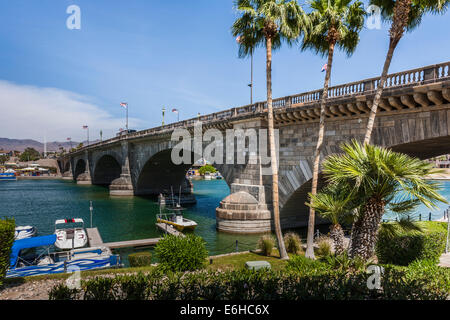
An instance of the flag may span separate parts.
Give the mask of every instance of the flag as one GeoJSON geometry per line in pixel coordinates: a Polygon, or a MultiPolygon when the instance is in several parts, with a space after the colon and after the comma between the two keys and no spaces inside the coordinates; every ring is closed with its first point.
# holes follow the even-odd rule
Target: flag
{"type": "Polygon", "coordinates": [[[121,105],[120,106],[124,107],[125,108],[129,107],[128,106],[128,104],[124,102],[123,102],[119,104],[121,105]]]}
{"type": "Polygon", "coordinates": [[[324,64],[321,70],[321,72],[323,72],[327,70],[327,64],[324,64]]]}
{"type": "Polygon", "coordinates": [[[88,127],[89,126],[85,125],[84,124],[83,129],[88,129],[88,127]]]}
{"type": "Polygon", "coordinates": [[[70,141],[71,139],[72,138],[67,138],[67,141],[70,141]]]}
{"type": "Polygon", "coordinates": [[[174,113],[178,113],[177,114],[180,112],[176,109],[172,109],[173,114],[174,113]]]}

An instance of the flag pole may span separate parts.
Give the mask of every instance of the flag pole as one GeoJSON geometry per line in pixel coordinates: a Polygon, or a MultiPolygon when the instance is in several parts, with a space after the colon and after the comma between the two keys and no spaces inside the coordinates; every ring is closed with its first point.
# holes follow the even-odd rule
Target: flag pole
{"type": "Polygon", "coordinates": [[[128,103],[126,106],[126,128],[128,134],[128,103]]]}

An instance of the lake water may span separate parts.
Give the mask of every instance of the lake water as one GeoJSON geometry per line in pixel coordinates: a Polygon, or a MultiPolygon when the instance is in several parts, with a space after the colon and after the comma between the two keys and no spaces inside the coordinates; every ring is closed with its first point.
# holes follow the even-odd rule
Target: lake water
{"type": "MultiPolygon", "coordinates": [[[[0,183],[0,217],[13,216],[16,221],[16,225],[32,225],[36,227],[40,236],[54,233],[54,224],[57,219],[72,218],[83,218],[86,227],[90,227],[90,220],[89,201],[93,201],[93,226],[98,228],[104,242],[110,242],[160,237],[163,233],[156,228],[156,214],[160,212],[156,199],[141,197],[110,197],[108,189],[100,186],[86,186],[78,185],[70,181],[58,180],[19,180],[0,183]]],[[[259,236],[255,235],[241,235],[220,233],[216,231],[215,209],[223,198],[229,194],[229,188],[224,180],[193,180],[197,205],[189,206],[183,215],[199,224],[194,232],[205,240],[209,254],[213,255],[232,252],[236,250],[236,240],[238,240],[239,251],[254,249],[259,236]]],[[[117,249],[126,263],[126,255],[133,249],[117,249]]]]}
{"type": "MultiPolygon", "coordinates": [[[[54,233],[54,220],[68,218],[83,218],[86,227],[90,227],[90,220],[89,201],[93,202],[94,211],[93,216],[93,226],[98,227],[104,242],[120,241],[159,237],[163,234],[155,227],[156,215],[160,211],[155,199],[140,197],[114,198],[109,196],[108,188],[97,186],[80,186],[70,181],[56,180],[20,180],[0,183],[0,217],[13,216],[17,225],[32,225],[36,227],[39,235],[46,235],[54,233]]],[[[239,251],[255,249],[259,235],[239,235],[216,232],[215,210],[221,200],[229,194],[229,188],[224,180],[193,180],[197,204],[189,207],[185,212],[186,217],[192,219],[198,223],[195,233],[205,239],[209,254],[213,255],[232,252],[236,250],[236,240],[238,240],[239,251]]],[[[447,205],[439,204],[440,209],[432,212],[433,220],[441,218],[447,205]]],[[[422,219],[428,219],[428,212],[432,211],[422,206],[411,216],[416,217],[422,212],[422,219]]],[[[445,181],[442,194],[450,200],[450,181],[445,181]]],[[[133,249],[122,249],[118,251],[126,264],[126,257],[133,249]]],[[[322,232],[327,232],[328,227],[320,228],[322,232]]],[[[396,218],[392,215],[387,213],[386,218],[396,218]]],[[[304,228],[299,232],[304,236],[306,232],[304,228]]]]}

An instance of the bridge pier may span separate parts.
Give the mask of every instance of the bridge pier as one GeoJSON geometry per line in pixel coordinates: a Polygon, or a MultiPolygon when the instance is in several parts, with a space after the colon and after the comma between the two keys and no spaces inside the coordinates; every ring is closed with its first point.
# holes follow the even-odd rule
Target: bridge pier
{"type": "Polygon", "coordinates": [[[121,173],[119,178],[113,180],[109,188],[111,196],[134,196],[134,189],[132,181],[130,172],[129,151],[129,146],[127,141],[121,141],[122,156],[121,173]]]}
{"type": "Polygon", "coordinates": [[[89,164],[89,155],[87,150],[86,149],[85,156],[85,172],[81,174],[77,177],[77,184],[82,185],[92,185],[92,181],[89,164]]]}

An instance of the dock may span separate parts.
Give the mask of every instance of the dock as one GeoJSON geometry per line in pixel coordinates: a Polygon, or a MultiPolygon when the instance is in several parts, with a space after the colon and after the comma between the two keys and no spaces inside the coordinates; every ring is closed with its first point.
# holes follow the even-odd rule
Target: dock
{"type": "Polygon", "coordinates": [[[176,236],[185,237],[185,235],[177,230],[175,228],[168,224],[164,223],[156,223],[156,226],[161,230],[166,233],[176,236]]]}
{"type": "Polygon", "coordinates": [[[153,246],[157,244],[160,238],[152,238],[146,239],[134,240],[115,242],[104,243],[97,228],[86,228],[86,230],[89,242],[89,246],[92,247],[103,246],[108,247],[111,249],[123,248],[132,247],[144,247],[153,246]]]}
{"type": "MultiPolygon", "coordinates": [[[[161,238],[154,238],[134,240],[104,243],[102,239],[98,228],[86,228],[86,230],[89,242],[89,246],[92,247],[104,246],[111,249],[124,248],[132,248],[153,246],[157,244],[161,238]]],[[[161,230],[165,232],[176,236],[185,237],[185,235],[177,230],[171,226],[163,223],[157,223],[156,226],[161,230]]]]}

